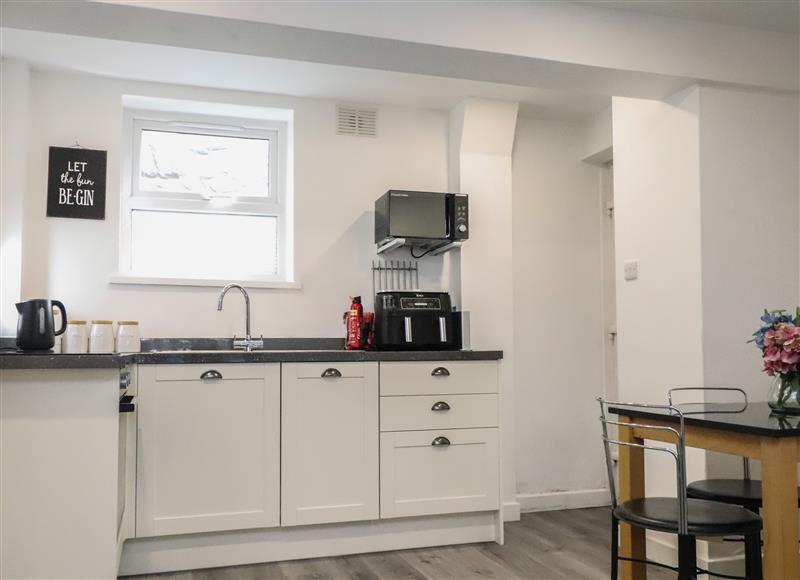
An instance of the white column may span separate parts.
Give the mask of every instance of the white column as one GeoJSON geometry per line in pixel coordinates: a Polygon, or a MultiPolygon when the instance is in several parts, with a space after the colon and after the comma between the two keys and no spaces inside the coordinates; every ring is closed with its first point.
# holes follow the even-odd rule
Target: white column
{"type": "Polygon", "coordinates": [[[0,118],[2,124],[0,156],[0,336],[15,336],[17,315],[14,305],[20,298],[21,280],[24,179],[28,128],[29,70],[27,63],[3,58],[0,62],[0,118]]]}
{"type": "Polygon", "coordinates": [[[622,399],[643,402],[664,402],[669,385],[699,385],[703,379],[702,342],[702,291],[699,130],[699,89],[695,86],[664,101],[618,98],[613,99],[613,123],[617,313],[619,378],[619,394],[622,399]],[[624,263],[638,262],[638,280],[625,280],[624,263]]]}
{"type": "Polygon", "coordinates": [[[512,155],[518,108],[517,103],[471,99],[463,102],[451,112],[451,149],[450,164],[452,189],[468,194],[470,206],[470,238],[460,250],[461,304],[463,310],[470,312],[471,345],[473,349],[503,349],[504,357],[500,370],[503,480],[503,500],[507,517],[518,518],[519,506],[516,500],[516,481],[514,463],[513,390],[513,325],[512,220],[512,155]]]}
{"type": "MultiPolygon", "coordinates": [[[[703,327],[700,194],[699,117],[699,88],[693,87],[662,101],[613,98],[614,195],[618,352],[618,391],[620,400],[648,403],[665,403],[669,386],[694,386],[703,384],[703,327]],[[638,262],[638,280],[625,280],[624,265],[630,261],[638,262]]],[[[646,456],[647,495],[675,495],[675,462],[664,454],[652,452],[646,456]]],[[[691,479],[703,478],[705,474],[705,452],[689,449],[687,453],[687,467],[691,479]]],[[[652,552],[677,555],[674,539],[649,538],[652,552]]],[[[700,548],[698,557],[704,561],[707,553],[700,548]]]]}

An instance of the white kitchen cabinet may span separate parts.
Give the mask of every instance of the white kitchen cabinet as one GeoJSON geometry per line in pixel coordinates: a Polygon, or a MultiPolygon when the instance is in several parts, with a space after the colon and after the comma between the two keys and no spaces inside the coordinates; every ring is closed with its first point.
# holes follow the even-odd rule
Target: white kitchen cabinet
{"type": "Polygon", "coordinates": [[[117,510],[119,369],[0,369],[0,579],[109,579],[117,576],[117,510]]]}
{"type": "Polygon", "coordinates": [[[493,510],[499,509],[499,478],[498,431],[494,428],[420,431],[386,432],[381,434],[381,517],[385,518],[493,510]]]}
{"type": "Polygon", "coordinates": [[[381,519],[401,517],[498,510],[499,506],[499,425],[498,364],[493,361],[400,361],[380,363],[381,407],[381,519]]]}
{"type": "Polygon", "coordinates": [[[379,514],[378,413],[378,363],[345,363],[294,363],[282,365],[282,475],[281,524],[287,526],[378,519],[379,514]]]}
{"type": "Polygon", "coordinates": [[[141,537],[279,526],[280,487],[280,364],[182,364],[178,365],[140,365],[139,370],[138,399],[139,435],[137,453],[137,503],[136,536],[141,537]]]}

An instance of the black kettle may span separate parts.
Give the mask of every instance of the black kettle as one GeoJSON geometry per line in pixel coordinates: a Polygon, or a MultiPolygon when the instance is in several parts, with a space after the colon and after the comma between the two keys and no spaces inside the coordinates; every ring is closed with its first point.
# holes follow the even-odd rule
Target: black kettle
{"type": "Polygon", "coordinates": [[[18,348],[24,350],[47,350],[52,349],[55,343],[55,336],[62,334],[66,330],[67,316],[64,305],[59,300],[33,299],[15,304],[19,314],[17,327],[16,342],[18,348]],[[60,311],[61,319],[61,327],[58,331],[54,331],[54,322],[53,307],[57,307],[60,311]]]}

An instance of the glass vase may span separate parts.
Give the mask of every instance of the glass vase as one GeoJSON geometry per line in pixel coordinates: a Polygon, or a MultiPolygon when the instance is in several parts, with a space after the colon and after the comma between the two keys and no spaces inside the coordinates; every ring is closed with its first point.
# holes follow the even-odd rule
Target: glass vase
{"type": "Polygon", "coordinates": [[[774,413],[795,414],[800,414],[800,373],[790,373],[783,375],[775,375],[769,391],[768,399],[768,403],[774,413]]]}

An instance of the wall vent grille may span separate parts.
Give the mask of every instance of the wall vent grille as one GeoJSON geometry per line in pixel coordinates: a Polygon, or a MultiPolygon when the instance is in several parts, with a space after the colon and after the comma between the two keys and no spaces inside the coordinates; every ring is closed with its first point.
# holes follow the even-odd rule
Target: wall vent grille
{"type": "Polygon", "coordinates": [[[377,110],[368,108],[345,105],[337,105],[336,109],[337,121],[337,128],[336,132],[340,135],[377,137],[377,110]]]}

